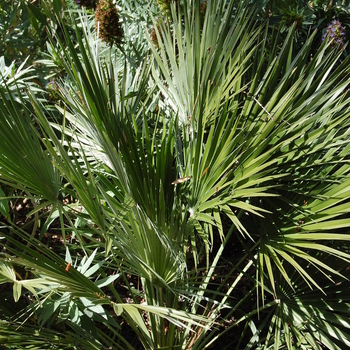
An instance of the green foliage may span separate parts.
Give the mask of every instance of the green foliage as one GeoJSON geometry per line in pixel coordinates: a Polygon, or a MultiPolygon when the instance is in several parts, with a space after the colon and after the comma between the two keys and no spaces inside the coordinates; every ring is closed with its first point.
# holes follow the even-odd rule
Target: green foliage
{"type": "Polygon", "coordinates": [[[38,26],[32,27],[30,14],[24,0],[20,0],[18,1],[2,1],[0,9],[0,39],[1,47],[0,56],[5,56],[10,62],[15,59],[23,58],[29,55],[35,55],[37,50],[36,47],[39,42],[40,30],[38,26]]]}
{"type": "MultiPolygon", "coordinates": [[[[184,2],[181,11],[175,2],[169,6],[172,22],[136,11],[136,0],[120,11],[126,40],[117,48],[101,42],[93,25],[94,21],[84,10],[62,12],[62,2],[44,3],[44,10],[53,9],[49,23],[50,50],[43,63],[63,73],[54,80],[59,99],[54,112],[51,102],[25,80],[31,70],[11,81],[16,71],[3,65],[2,71],[11,72],[0,87],[2,123],[0,177],[1,183],[21,189],[35,204],[31,214],[46,209],[45,224],[37,222],[31,231],[6,222],[1,230],[0,283],[5,287],[7,300],[24,303],[15,314],[1,305],[0,343],[8,347],[60,348],[173,349],[201,349],[217,347],[229,349],[342,349],[349,346],[349,208],[350,191],[348,58],[326,41],[314,48],[317,33],[313,33],[295,52],[296,23],[283,33],[256,21],[256,14],[247,4],[216,0],[208,2],[204,13],[200,0],[184,2]],[[45,245],[43,237],[57,218],[59,239],[56,245],[45,245]],[[137,33],[141,22],[146,26],[144,34],[137,33]],[[154,33],[149,35],[153,23],[154,33]]],[[[1,192],[0,213],[6,216],[10,209],[1,192]]]]}

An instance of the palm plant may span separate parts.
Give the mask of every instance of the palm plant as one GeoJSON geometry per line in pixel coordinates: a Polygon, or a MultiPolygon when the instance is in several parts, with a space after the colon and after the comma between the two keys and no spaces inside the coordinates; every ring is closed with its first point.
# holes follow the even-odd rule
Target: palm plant
{"type": "Polygon", "coordinates": [[[147,35],[151,51],[138,68],[113,48],[106,48],[91,29],[88,17],[81,12],[75,17],[77,44],[56,16],[64,32],[61,38],[52,33],[52,54],[60,59],[68,76],[60,85],[62,122],[53,123],[54,116],[34,91],[29,93],[30,105],[24,103],[29,127],[24,129],[19,107],[10,94],[2,93],[4,118],[22,132],[18,144],[28,167],[36,167],[35,154],[43,155],[46,179],[41,187],[42,166],[36,181],[16,169],[16,153],[7,149],[5,140],[0,146],[6,156],[0,164],[1,180],[24,189],[37,198],[39,209],[49,205],[59,209],[63,238],[68,231],[74,241],[66,242],[66,250],[53,252],[37,239],[16,227],[5,233],[7,253],[1,257],[0,282],[12,282],[14,300],[19,300],[24,287],[29,291],[28,304],[17,316],[2,321],[0,336],[3,343],[16,346],[30,336],[32,346],[51,348],[47,341],[63,322],[66,338],[53,338],[52,343],[59,348],[137,348],[123,332],[122,324],[126,322],[145,348],[202,349],[217,346],[224,337],[222,348],[282,349],[321,348],[341,349],[348,345],[349,333],[348,317],[349,233],[349,101],[346,60],[336,66],[341,53],[324,42],[311,60],[312,35],[296,56],[293,52],[293,27],[281,48],[277,37],[268,37],[268,26],[257,27],[247,5],[219,0],[209,1],[203,16],[200,0],[185,2],[181,11],[175,1],[171,6],[172,23],[154,20],[157,48],[147,35]],[[18,279],[24,265],[34,276],[18,279]],[[17,338],[13,333],[19,322],[34,318],[18,330],[17,338]],[[68,194],[78,201],[68,204],[61,199],[68,194]],[[36,323],[45,328],[36,335],[32,328],[36,323]],[[30,153],[25,147],[28,143],[34,146],[30,153]]]}

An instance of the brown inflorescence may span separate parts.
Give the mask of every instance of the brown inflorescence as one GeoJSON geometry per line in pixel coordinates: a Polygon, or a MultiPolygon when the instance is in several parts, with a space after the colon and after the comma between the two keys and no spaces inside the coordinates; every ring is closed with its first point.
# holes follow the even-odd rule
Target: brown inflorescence
{"type": "Polygon", "coordinates": [[[158,39],[156,30],[157,32],[158,30],[158,34],[161,35],[161,30],[160,26],[159,19],[156,21],[156,25],[152,28],[150,35],[152,41],[155,47],[158,47],[158,39]]]}
{"type": "Polygon", "coordinates": [[[122,40],[123,36],[123,30],[119,21],[119,16],[118,11],[115,5],[112,0],[100,0],[95,13],[95,24],[99,31],[99,35],[101,39],[112,46],[114,44],[120,44],[122,40]]]}

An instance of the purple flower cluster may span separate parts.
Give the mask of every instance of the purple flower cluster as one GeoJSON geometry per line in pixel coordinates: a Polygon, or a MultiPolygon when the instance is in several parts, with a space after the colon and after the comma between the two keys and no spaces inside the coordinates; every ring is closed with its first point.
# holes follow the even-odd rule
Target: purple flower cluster
{"type": "Polygon", "coordinates": [[[322,41],[324,41],[328,36],[328,42],[331,42],[331,46],[335,46],[341,44],[342,46],[345,42],[345,29],[341,24],[339,20],[334,20],[327,26],[326,30],[322,36],[322,41]]]}

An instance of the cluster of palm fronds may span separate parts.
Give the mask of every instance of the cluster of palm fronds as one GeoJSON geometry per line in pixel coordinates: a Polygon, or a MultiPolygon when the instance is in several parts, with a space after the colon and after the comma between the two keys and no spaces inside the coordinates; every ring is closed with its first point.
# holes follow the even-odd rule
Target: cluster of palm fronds
{"type": "Polygon", "coordinates": [[[126,22],[124,27],[126,51],[107,46],[100,40],[84,10],[66,12],[74,25],[74,35],[64,24],[60,7],[50,35],[52,60],[40,61],[51,66],[56,59],[66,75],[58,84],[60,97],[55,110],[33,86],[5,79],[0,88],[0,151],[0,180],[5,185],[1,200],[1,214],[8,212],[7,203],[17,196],[29,198],[34,205],[27,217],[35,217],[31,230],[18,227],[7,217],[1,228],[0,283],[11,283],[12,293],[6,287],[0,310],[0,343],[8,348],[67,349],[201,349],[217,347],[231,349],[342,349],[349,347],[350,207],[350,96],[348,90],[348,58],[338,63],[342,52],[324,40],[315,56],[309,54],[314,34],[296,55],[293,51],[294,26],[282,45],[277,35],[269,35],[268,25],[257,26],[254,13],[245,2],[219,0],[207,1],[205,11],[200,0],[192,0],[170,5],[171,21],[153,20],[156,47],[150,35],[150,26],[133,42],[147,41],[150,51],[141,45],[132,52],[127,34],[140,35],[126,22]],[[52,234],[54,221],[59,243],[45,245],[45,236],[52,234]],[[16,314],[7,308],[14,302],[22,304],[16,314]],[[6,199],[6,188],[16,188],[6,199]]]}

